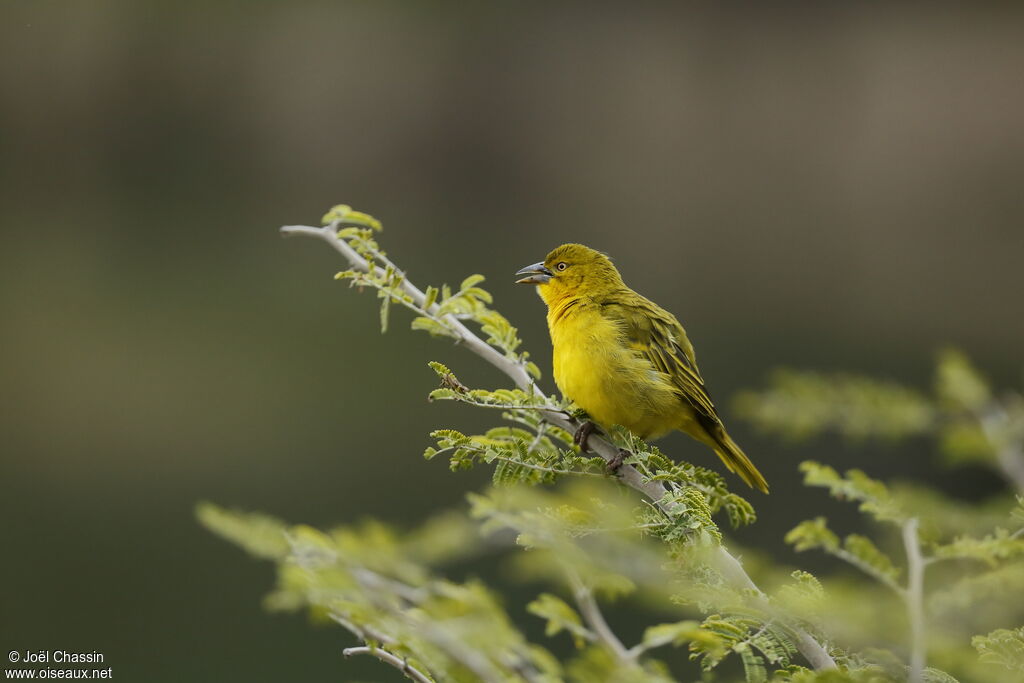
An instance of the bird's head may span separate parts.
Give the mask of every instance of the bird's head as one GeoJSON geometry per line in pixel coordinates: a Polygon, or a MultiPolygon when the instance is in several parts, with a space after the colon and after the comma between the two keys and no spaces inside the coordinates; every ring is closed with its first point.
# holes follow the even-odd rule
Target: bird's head
{"type": "Polygon", "coordinates": [[[544,261],[525,267],[517,272],[517,284],[537,284],[538,294],[549,304],[567,297],[592,296],[624,287],[621,277],[609,258],[605,254],[580,244],[569,243],[561,245],[550,252],[544,261]]]}

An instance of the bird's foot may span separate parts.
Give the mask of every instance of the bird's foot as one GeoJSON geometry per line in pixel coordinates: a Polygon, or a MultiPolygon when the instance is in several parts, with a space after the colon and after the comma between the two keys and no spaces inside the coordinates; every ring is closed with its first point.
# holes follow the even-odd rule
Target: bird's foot
{"type": "Polygon", "coordinates": [[[620,448],[616,456],[607,462],[607,468],[610,473],[616,473],[623,464],[624,460],[633,454],[630,451],[620,448]]]}
{"type": "Polygon", "coordinates": [[[587,442],[589,437],[597,428],[596,424],[593,422],[588,420],[581,423],[579,427],[574,434],[573,439],[574,444],[578,446],[582,452],[586,452],[589,450],[587,442]]]}

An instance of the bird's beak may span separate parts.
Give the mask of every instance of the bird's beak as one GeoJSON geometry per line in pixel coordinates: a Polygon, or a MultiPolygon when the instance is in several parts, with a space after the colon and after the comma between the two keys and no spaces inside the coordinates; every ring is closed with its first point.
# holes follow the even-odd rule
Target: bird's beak
{"type": "Polygon", "coordinates": [[[520,279],[516,280],[516,284],[544,284],[550,281],[554,274],[545,266],[543,262],[538,263],[525,267],[515,273],[518,276],[525,276],[520,279]]]}

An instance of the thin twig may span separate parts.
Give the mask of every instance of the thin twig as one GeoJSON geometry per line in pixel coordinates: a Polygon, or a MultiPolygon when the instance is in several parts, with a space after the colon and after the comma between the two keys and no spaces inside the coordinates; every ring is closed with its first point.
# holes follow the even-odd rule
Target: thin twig
{"type": "MultiPolygon", "coordinates": [[[[543,400],[548,399],[525,369],[525,364],[508,358],[489,345],[449,313],[441,318],[455,333],[459,342],[508,376],[521,389],[543,400]]],[[[369,273],[372,266],[374,274],[384,274],[380,268],[369,264],[347,243],[337,237],[338,222],[322,227],[298,226],[285,226],[280,229],[283,236],[301,235],[318,238],[326,242],[343,256],[354,270],[369,273]]],[[[755,604],[762,609],[771,610],[768,600],[747,574],[738,560],[723,546],[719,545],[713,557],[720,572],[736,588],[753,591],[755,604]]],[[[623,483],[640,492],[660,506],[667,490],[661,482],[645,480],[643,475],[632,465],[622,465],[615,474],[623,483]]],[[[793,625],[799,651],[815,669],[834,669],[837,665],[825,648],[803,629],[793,625]]],[[[615,459],[619,453],[618,447],[597,435],[592,435],[588,440],[589,448],[607,461],[615,459]]],[[[549,422],[572,434],[579,424],[562,411],[539,408],[549,422]]],[[[424,308],[425,294],[404,277],[400,285],[419,307],[436,316],[437,304],[424,308]]]]}
{"type": "MultiPolygon", "coordinates": [[[[552,468],[498,455],[490,455],[495,460],[499,460],[530,469],[541,472],[565,476],[594,476],[604,478],[609,475],[597,472],[590,472],[582,470],[568,470],[552,468]]],[[[464,445],[459,447],[449,447],[438,450],[433,453],[432,458],[452,452],[461,448],[469,450],[469,446],[464,445]]],[[[475,449],[475,451],[482,456],[486,451],[486,449],[480,448],[475,449]]]]}
{"type": "MultiPolygon", "coordinates": [[[[427,623],[385,597],[391,591],[415,605],[428,597],[426,589],[417,588],[393,579],[387,579],[365,568],[360,568],[353,572],[357,579],[368,589],[367,594],[377,608],[409,623],[412,630],[442,650],[453,659],[472,671],[483,683],[500,683],[503,679],[500,673],[488,659],[475,650],[467,647],[444,630],[427,623]]],[[[331,614],[334,620],[351,631],[364,641],[373,640],[387,644],[397,644],[396,640],[383,634],[377,633],[369,627],[354,624],[338,614],[331,614]]]]}
{"type": "Polygon", "coordinates": [[[596,472],[589,472],[581,470],[562,470],[525,462],[498,455],[493,455],[494,459],[541,472],[566,476],[588,476],[605,477],[606,475],[596,472]]]}
{"type": "Polygon", "coordinates": [[[918,518],[911,518],[902,524],[902,533],[908,564],[908,584],[906,592],[906,607],[911,630],[911,649],[909,683],[922,683],[926,656],[926,640],[923,601],[924,562],[920,547],[918,535],[918,518]]]}
{"type": "Polygon", "coordinates": [[[419,683],[434,683],[433,679],[409,664],[408,661],[382,648],[378,647],[362,646],[358,647],[346,648],[342,653],[347,657],[359,654],[367,654],[389,664],[402,672],[408,678],[419,683]]]}
{"type": "Polygon", "coordinates": [[[540,410],[543,411],[550,411],[551,409],[544,405],[517,404],[509,403],[492,403],[484,401],[476,401],[465,397],[460,396],[456,397],[439,399],[442,400],[450,400],[455,401],[476,407],[510,410],[526,411],[531,412],[540,410]]]}
{"type": "Polygon", "coordinates": [[[541,444],[546,432],[547,421],[543,419],[539,421],[537,428],[537,432],[535,437],[527,449],[527,454],[531,453],[540,447],[541,444]]]}
{"type": "Polygon", "coordinates": [[[564,568],[569,578],[573,590],[573,594],[584,620],[601,643],[605,645],[619,661],[625,664],[635,664],[635,657],[622,643],[609,626],[603,616],[591,590],[571,567],[565,564],[564,568]]]}
{"type": "MultiPolygon", "coordinates": [[[[372,647],[355,647],[342,650],[346,657],[355,654],[369,654],[398,668],[410,679],[424,683],[433,683],[433,678],[425,674],[390,652],[378,646],[372,647]]],[[[355,624],[340,614],[333,612],[328,616],[336,622],[341,625],[362,641],[366,642],[373,641],[386,645],[396,645],[397,641],[389,635],[377,631],[371,627],[355,624]]]]}

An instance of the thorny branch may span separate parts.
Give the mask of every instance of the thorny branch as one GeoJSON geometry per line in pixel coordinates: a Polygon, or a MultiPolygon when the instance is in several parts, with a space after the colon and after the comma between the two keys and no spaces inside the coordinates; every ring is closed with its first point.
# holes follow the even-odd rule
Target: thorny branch
{"type": "MultiPolygon", "coordinates": [[[[400,288],[412,299],[414,304],[443,321],[457,337],[459,342],[512,379],[517,387],[543,400],[547,398],[528,373],[523,363],[507,358],[475,334],[452,314],[437,317],[438,303],[425,308],[425,294],[406,278],[402,278],[400,288]]],[[[337,237],[339,222],[333,222],[323,227],[299,226],[283,226],[280,230],[283,236],[305,236],[318,238],[326,242],[346,259],[353,270],[380,275],[385,273],[380,267],[370,264],[343,240],[337,237]]],[[[748,575],[737,558],[720,544],[713,556],[718,569],[730,584],[739,589],[753,592],[756,606],[767,611],[772,611],[767,598],[748,575]]],[[[798,649],[813,667],[819,670],[836,668],[835,662],[827,650],[806,631],[794,625],[792,629],[797,638],[798,649]]],[[[660,481],[646,481],[637,469],[629,465],[622,465],[615,475],[626,485],[640,492],[660,506],[668,490],[660,481]]],[[[588,441],[589,448],[607,461],[613,460],[620,453],[617,446],[593,434],[588,441]]],[[[548,422],[572,433],[577,429],[578,423],[562,411],[544,411],[548,422]]]]}
{"type": "MultiPolygon", "coordinates": [[[[347,648],[342,652],[346,657],[356,654],[369,654],[397,668],[410,679],[422,683],[433,683],[433,678],[412,666],[405,660],[377,645],[347,648]]],[[[364,626],[358,626],[339,614],[333,613],[329,616],[364,642],[373,641],[385,645],[395,645],[395,640],[391,637],[364,626]]]]}
{"type": "Polygon", "coordinates": [[[419,683],[433,683],[433,679],[421,672],[417,669],[409,664],[406,660],[380,647],[361,646],[344,649],[343,653],[346,657],[358,654],[367,654],[375,657],[380,660],[389,664],[402,672],[408,678],[419,683]]]}
{"type": "MultiPolygon", "coordinates": [[[[466,646],[450,634],[412,617],[414,627],[422,637],[473,672],[482,683],[499,683],[503,680],[500,673],[487,658],[475,650],[466,646]]],[[[414,607],[428,598],[428,591],[408,585],[400,581],[384,578],[367,569],[358,569],[352,573],[369,595],[377,596],[376,602],[378,609],[409,621],[411,614],[395,607],[389,600],[378,599],[383,595],[394,594],[414,607]]],[[[373,641],[388,646],[397,645],[396,639],[367,626],[354,623],[338,612],[331,612],[330,617],[365,642],[373,641]]],[[[350,648],[343,654],[370,654],[393,665],[398,661],[401,669],[408,677],[418,681],[434,681],[431,677],[411,667],[392,653],[377,647],[365,648],[350,648]],[[423,677],[418,679],[413,673],[423,677]]],[[[530,672],[524,672],[524,676],[530,681],[530,672]]]]}

